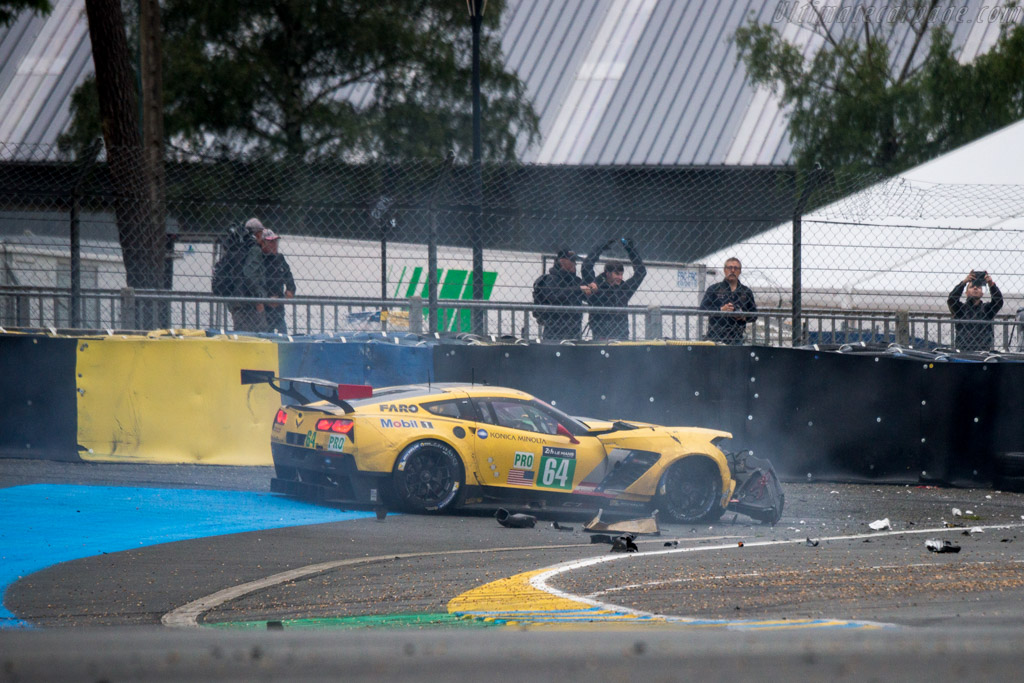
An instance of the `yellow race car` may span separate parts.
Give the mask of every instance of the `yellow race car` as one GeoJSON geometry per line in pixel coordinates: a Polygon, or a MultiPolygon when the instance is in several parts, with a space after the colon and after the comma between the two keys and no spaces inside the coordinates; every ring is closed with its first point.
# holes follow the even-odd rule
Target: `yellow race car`
{"type": "Polygon", "coordinates": [[[501,505],[532,510],[649,513],[656,510],[670,521],[685,523],[716,520],[729,509],[770,524],[781,518],[785,497],[771,464],[747,451],[726,454],[718,445],[732,436],[728,432],[694,427],[668,427],[622,420],[610,421],[573,417],[524,392],[509,388],[463,384],[423,384],[374,389],[310,378],[281,378],[268,371],[242,370],[242,384],[266,383],[293,401],[277,411],[270,440],[276,476],[271,481],[271,491],[337,506],[391,508],[420,513],[451,510],[470,505],[501,505]]]}

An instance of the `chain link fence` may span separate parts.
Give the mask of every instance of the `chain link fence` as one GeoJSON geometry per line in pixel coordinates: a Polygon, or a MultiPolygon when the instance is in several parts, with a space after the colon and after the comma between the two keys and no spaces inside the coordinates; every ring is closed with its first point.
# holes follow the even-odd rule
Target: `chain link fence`
{"type": "MultiPolygon", "coordinates": [[[[614,240],[595,263],[599,275],[608,259],[625,262],[625,278],[633,273],[620,238],[632,238],[648,274],[625,309],[631,338],[704,339],[710,311],[700,307],[707,288],[722,279],[726,258],[742,260],[741,281],[753,289],[760,315],[746,329],[745,342],[777,345],[897,342],[928,348],[955,346],[947,296],[973,270],[987,270],[1005,300],[993,323],[997,351],[1017,350],[1021,342],[1016,314],[1024,303],[1024,187],[926,183],[899,178],[841,177],[823,171],[803,176],[788,168],[577,167],[505,164],[465,165],[442,159],[403,163],[295,163],[254,159],[230,162],[170,157],[154,173],[135,150],[65,161],[51,148],[0,145],[0,324],[6,328],[142,329],[161,328],[232,329],[230,306],[247,302],[212,296],[211,277],[227,230],[255,217],[280,236],[278,243],[294,277],[296,296],[281,302],[292,334],[344,334],[358,331],[468,333],[525,338],[538,337],[532,283],[555,264],[555,252],[565,247],[585,256],[614,240]]],[[[996,289],[984,289],[985,303],[996,289]]]]}

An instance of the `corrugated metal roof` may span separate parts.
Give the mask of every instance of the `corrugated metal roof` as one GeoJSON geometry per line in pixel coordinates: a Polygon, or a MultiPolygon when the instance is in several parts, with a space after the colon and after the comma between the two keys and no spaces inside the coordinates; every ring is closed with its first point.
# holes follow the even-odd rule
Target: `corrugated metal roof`
{"type": "MultiPolygon", "coordinates": [[[[503,39],[508,64],[524,80],[541,119],[542,143],[530,150],[520,149],[522,159],[544,163],[651,165],[778,165],[790,162],[792,148],[786,133],[786,119],[776,99],[767,89],[751,87],[730,38],[749,19],[775,24],[787,39],[804,46],[804,55],[811,55],[825,43],[806,1],[711,0],[570,0],[509,0],[503,39]],[[537,68],[546,64],[559,65],[554,69],[537,68]]],[[[824,11],[831,9],[829,29],[836,38],[863,32],[865,11],[880,21],[896,64],[905,59],[914,44],[909,17],[890,13],[905,6],[882,0],[853,3],[827,0],[816,5],[824,11]]],[[[992,47],[998,37],[999,23],[991,20],[994,6],[981,0],[939,5],[938,15],[953,34],[953,43],[965,63],[992,47]]],[[[927,39],[916,55],[926,55],[927,39]]],[[[1020,23],[1022,11],[1008,17],[1020,23]]]]}
{"type": "Polygon", "coordinates": [[[54,0],[52,13],[45,19],[28,12],[22,13],[9,28],[0,32],[0,140],[8,144],[54,145],[58,135],[70,125],[70,96],[75,87],[94,72],[87,24],[84,13],[84,0],[54,0]]]}
{"type": "MultiPolygon", "coordinates": [[[[541,140],[531,148],[519,147],[520,158],[527,162],[612,165],[779,165],[789,163],[792,149],[787,137],[785,116],[772,93],[749,84],[730,37],[751,18],[777,25],[786,38],[804,46],[805,55],[813,54],[826,40],[815,29],[807,0],[516,0],[508,0],[501,32],[507,67],[520,74],[540,118],[541,140]]],[[[0,29],[0,141],[8,143],[52,144],[69,123],[69,94],[93,69],[83,0],[55,0],[53,13],[45,19],[24,13],[8,29],[0,29]]],[[[886,18],[871,28],[884,31],[897,62],[912,49],[911,25],[906,16],[890,14],[908,6],[886,0],[818,0],[817,7],[831,13],[830,31],[837,37],[864,31],[863,12],[886,18]]],[[[938,10],[965,62],[990,49],[998,37],[999,24],[992,11],[1007,9],[982,0],[943,3],[938,10]]],[[[351,99],[364,104],[373,94],[372,86],[354,86],[348,93],[351,99]]],[[[1020,23],[1024,9],[1008,18],[1020,23]]]]}

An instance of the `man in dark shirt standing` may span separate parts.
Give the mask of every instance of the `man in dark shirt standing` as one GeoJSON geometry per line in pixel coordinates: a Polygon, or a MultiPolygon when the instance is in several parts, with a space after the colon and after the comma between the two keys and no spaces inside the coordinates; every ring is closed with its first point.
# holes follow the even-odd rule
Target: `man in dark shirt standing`
{"type": "MultiPolygon", "coordinates": [[[[724,267],[725,279],[707,289],[700,305],[700,309],[733,313],[742,311],[757,312],[753,291],[741,283],[739,279],[742,268],[740,260],[734,257],[726,260],[724,267]]],[[[742,345],[746,323],[757,318],[753,315],[744,316],[730,315],[710,315],[708,323],[707,340],[730,345],[742,345]]]]}
{"type": "MultiPolygon", "coordinates": [[[[296,286],[289,266],[283,254],[278,253],[279,237],[276,233],[269,229],[264,229],[261,234],[260,244],[263,252],[263,262],[268,296],[274,298],[294,298],[296,290],[296,286]]],[[[285,313],[285,307],[279,303],[271,303],[266,306],[266,319],[268,331],[287,334],[287,327],[285,313]]]]}
{"type": "Polygon", "coordinates": [[[990,275],[985,272],[971,271],[966,278],[955,286],[948,296],[947,305],[954,318],[960,322],[954,323],[955,347],[961,351],[992,351],[994,344],[994,334],[992,325],[989,321],[993,320],[1003,304],[1003,296],[990,275]],[[988,284],[991,297],[989,303],[982,303],[983,287],[988,284]],[[960,300],[966,286],[966,303],[960,300]]]}
{"type": "MultiPolygon", "coordinates": [[[[593,283],[585,283],[576,273],[576,263],[579,257],[567,248],[562,248],[556,255],[556,261],[549,271],[534,283],[534,303],[552,306],[582,306],[597,289],[597,285],[593,283]]],[[[536,315],[543,328],[542,335],[543,340],[558,341],[569,339],[579,339],[582,335],[582,312],[568,311],[538,311],[536,315]]]]}
{"type": "MultiPolygon", "coordinates": [[[[596,282],[597,290],[590,298],[589,305],[596,307],[625,307],[646,276],[646,268],[635,247],[633,240],[624,238],[620,240],[612,240],[592,250],[582,264],[582,278],[584,282],[596,282]],[[624,280],[624,267],[621,261],[610,260],[605,263],[604,272],[595,278],[594,266],[602,252],[617,241],[621,241],[631,262],[633,273],[629,280],[624,280]]],[[[630,335],[628,313],[608,313],[590,312],[589,317],[589,326],[595,340],[612,339],[629,339],[630,335]]]]}

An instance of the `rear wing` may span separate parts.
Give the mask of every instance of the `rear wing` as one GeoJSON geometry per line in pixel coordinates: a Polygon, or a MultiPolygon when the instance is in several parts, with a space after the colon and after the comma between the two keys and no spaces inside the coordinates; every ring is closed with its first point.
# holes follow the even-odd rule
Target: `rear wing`
{"type": "Polygon", "coordinates": [[[241,369],[241,385],[247,385],[265,383],[279,393],[292,398],[303,404],[310,403],[317,399],[327,401],[343,409],[346,414],[355,410],[345,399],[372,398],[372,387],[367,385],[341,384],[317,378],[292,378],[275,376],[274,371],[241,369]],[[313,398],[311,398],[298,389],[303,386],[307,387],[313,398]]]}

